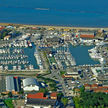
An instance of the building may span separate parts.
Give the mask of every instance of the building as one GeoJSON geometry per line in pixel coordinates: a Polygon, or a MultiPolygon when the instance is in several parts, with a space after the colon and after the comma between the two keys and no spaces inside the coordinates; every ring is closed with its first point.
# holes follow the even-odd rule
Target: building
{"type": "Polygon", "coordinates": [[[39,91],[39,85],[38,81],[34,78],[27,78],[23,80],[23,90],[26,91],[39,91]]]}
{"type": "Polygon", "coordinates": [[[6,26],[7,29],[14,29],[14,27],[9,25],[10,26],[6,26]]]}
{"type": "Polygon", "coordinates": [[[53,108],[55,106],[56,102],[56,100],[54,99],[49,99],[49,98],[44,96],[44,93],[37,93],[35,94],[29,94],[26,96],[25,103],[26,106],[34,108],[53,108]]]}
{"type": "Polygon", "coordinates": [[[91,87],[91,85],[89,84],[84,84],[85,90],[89,90],[91,87]]]}
{"type": "Polygon", "coordinates": [[[79,34],[80,34],[80,38],[94,38],[95,36],[95,35],[94,31],[80,31],[79,34]]]}
{"type": "Polygon", "coordinates": [[[59,43],[60,38],[55,36],[55,38],[53,35],[52,37],[48,37],[45,39],[45,43],[55,45],[59,43]]]}
{"type": "Polygon", "coordinates": [[[57,92],[54,92],[50,94],[51,99],[57,99],[57,92]]]}
{"type": "Polygon", "coordinates": [[[29,94],[28,93],[27,98],[33,98],[36,99],[34,98],[43,99],[48,99],[48,97],[46,97],[45,98],[44,93],[40,92],[39,93],[33,94],[29,94]]]}
{"type": "Polygon", "coordinates": [[[73,74],[65,74],[61,77],[66,78],[75,78],[75,79],[79,78],[79,75],[75,73],[73,74]]]}
{"type": "Polygon", "coordinates": [[[4,40],[9,40],[11,36],[9,35],[8,35],[4,37],[4,40]]]}
{"type": "Polygon", "coordinates": [[[18,94],[18,92],[19,92],[21,87],[20,80],[18,77],[8,76],[6,76],[6,91],[7,93],[12,92],[12,94],[18,94]]]}
{"type": "Polygon", "coordinates": [[[77,70],[75,70],[70,68],[65,71],[67,71],[66,74],[63,75],[64,78],[75,78],[76,79],[80,77],[80,76],[77,70]]]}
{"type": "Polygon", "coordinates": [[[0,76],[0,93],[6,94],[7,93],[6,90],[6,79],[5,78],[7,77],[3,76],[0,76]]]}
{"type": "Polygon", "coordinates": [[[6,27],[0,26],[0,31],[4,29],[6,27]]]}
{"type": "Polygon", "coordinates": [[[76,88],[74,88],[74,96],[80,96],[80,89],[76,88]]]}
{"type": "Polygon", "coordinates": [[[92,84],[91,87],[92,88],[94,89],[98,88],[98,84],[92,84]]]}
{"type": "Polygon", "coordinates": [[[108,86],[101,86],[97,84],[84,84],[85,90],[88,91],[99,92],[106,93],[107,95],[108,91],[108,86]]]}

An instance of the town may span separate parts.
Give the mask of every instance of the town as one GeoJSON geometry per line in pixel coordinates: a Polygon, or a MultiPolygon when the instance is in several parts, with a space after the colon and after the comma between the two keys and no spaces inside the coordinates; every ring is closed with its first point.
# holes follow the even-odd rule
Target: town
{"type": "Polygon", "coordinates": [[[0,29],[0,108],[90,108],[96,108],[100,106],[99,108],[104,108],[108,107],[108,101],[107,103],[108,97],[108,28],[84,28],[70,27],[48,26],[31,25],[13,24],[1,24],[0,29]],[[90,103],[90,95],[94,100],[90,103]]]}

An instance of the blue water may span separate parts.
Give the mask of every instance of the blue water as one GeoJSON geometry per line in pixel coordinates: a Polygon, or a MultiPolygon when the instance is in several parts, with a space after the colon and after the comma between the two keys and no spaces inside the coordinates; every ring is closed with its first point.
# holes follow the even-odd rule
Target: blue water
{"type": "Polygon", "coordinates": [[[24,52],[28,57],[28,59],[27,59],[30,63],[29,64],[33,65],[34,69],[39,69],[39,67],[37,63],[36,59],[34,55],[35,50],[36,46],[33,44],[32,43],[33,47],[31,48],[24,48],[24,52]]]}
{"type": "MultiPolygon", "coordinates": [[[[34,70],[35,69],[39,69],[39,67],[37,63],[37,61],[34,55],[35,50],[36,46],[32,43],[32,48],[28,47],[29,48],[21,48],[24,52],[24,55],[27,55],[28,57],[23,59],[23,60],[28,61],[29,61],[29,64],[21,64],[22,65],[19,64],[13,64],[15,65],[10,64],[8,65],[8,69],[11,70],[14,68],[12,67],[16,65],[17,66],[21,65],[19,66],[21,66],[21,69],[25,69],[25,65],[27,68],[29,65],[33,65],[34,70]]],[[[10,51],[11,55],[15,56],[14,55],[13,52],[14,48],[10,48],[11,53],[10,51]]],[[[22,54],[23,56],[23,53],[21,53],[22,54]]],[[[20,49],[19,47],[18,49],[20,49]]],[[[17,55],[19,55],[18,53],[17,55]]],[[[2,56],[1,54],[0,56],[2,56]]],[[[14,61],[13,59],[12,61],[14,61]]],[[[4,49],[5,49],[5,48],[4,47],[4,49]]],[[[8,60],[7,59],[7,61],[8,61],[8,60]]],[[[4,64],[4,66],[5,66],[5,65],[4,64]]]]}
{"type": "Polygon", "coordinates": [[[107,7],[108,1],[106,0],[0,0],[0,22],[18,23],[29,24],[33,24],[52,25],[57,25],[74,26],[80,26],[103,27],[108,27],[108,5],[107,7]],[[47,8],[47,10],[37,10],[34,8],[47,8]]]}
{"type": "Polygon", "coordinates": [[[88,49],[92,49],[94,47],[92,46],[77,46],[75,47],[70,44],[69,47],[69,49],[73,57],[75,58],[76,64],[77,65],[91,64],[93,65],[94,64],[99,64],[99,62],[94,60],[90,58],[88,51],[88,49]]]}

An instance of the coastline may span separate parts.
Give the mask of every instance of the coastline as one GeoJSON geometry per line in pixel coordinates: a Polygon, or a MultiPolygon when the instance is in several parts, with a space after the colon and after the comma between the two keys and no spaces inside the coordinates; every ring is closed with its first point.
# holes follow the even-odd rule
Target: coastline
{"type": "Polygon", "coordinates": [[[16,25],[27,27],[35,27],[33,26],[37,27],[41,27],[50,28],[48,27],[59,29],[63,29],[61,28],[66,29],[80,29],[89,30],[87,29],[92,30],[97,30],[101,29],[108,30],[108,27],[79,27],[75,26],[77,27],[73,26],[67,26],[63,25],[65,26],[55,25],[45,25],[31,24],[27,24],[13,23],[8,23],[0,22],[1,27],[2,26],[6,26],[11,25],[18,26],[16,25]]]}

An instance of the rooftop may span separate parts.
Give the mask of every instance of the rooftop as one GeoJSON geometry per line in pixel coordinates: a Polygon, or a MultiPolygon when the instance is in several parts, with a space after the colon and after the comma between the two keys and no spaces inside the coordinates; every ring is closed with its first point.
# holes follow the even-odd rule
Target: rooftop
{"type": "Polygon", "coordinates": [[[98,85],[96,84],[92,84],[91,87],[98,87],[98,85]]]}
{"type": "Polygon", "coordinates": [[[21,87],[20,83],[21,83],[19,78],[17,78],[17,79],[12,76],[6,76],[6,91],[19,91],[20,89],[20,85],[21,87]]]}
{"type": "Polygon", "coordinates": [[[90,34],[92,35],[86,34],[81,34],[80,37],[83,38],[94,38],[94,35],[90,34]]]}
{"type": "Polygon", "coordinates": [[[24,88],[25,86],[34,85],[39,85],[39,84],[35,78],[27,78],[23,80],[23,84],[24,88]]]}
{"type": "Polygon", "coordinates": [[[6,90],[6,86],[5,77],[4,76],[0,76],[0,92],[5,92],[6,90]]]}
{"type": "Polygon", "coordinates": [[[94,84],[90,85],[91,84],[84,84],[85,87],[89,87],[89,90],[93,90],[95,92],[101,92],[108,93],[108,86],[103,87],[105,86],[99,86],[98,84],[94,84]]]}
{"type": "Polygon", "coordinates": [[[49,97],[44,97],[44,93],[40,93],[42,92],[34,94],[29,94],[28,93],[27,98],[38,99],[47,99],[49,97]]]}
{"type": "Polygon", "coordinates": [[[14,78],[11,76],[6,76],[6,90],[9,91],[13,91],[14,90],[15,91],[14,78]]]}
{"type": "Polygon", "coordinates": [[[85,87],[91,87],[91,85],[89,84],[84,84],[85,87]]]}
{"type": "Polygon", "coordinates": [[[33,105],[37,105],[50,106],[48,105],[54,106],[56,102],[56,100],[50,99],[37,99],[29,98],[28,97],[27,102],[26,104],[33,105]]]}
{"type": "Polygon", "coordinates": [[[57,92],[54,92],[49,95],[52,97],[57,97],[57,92]]]}

